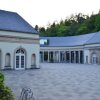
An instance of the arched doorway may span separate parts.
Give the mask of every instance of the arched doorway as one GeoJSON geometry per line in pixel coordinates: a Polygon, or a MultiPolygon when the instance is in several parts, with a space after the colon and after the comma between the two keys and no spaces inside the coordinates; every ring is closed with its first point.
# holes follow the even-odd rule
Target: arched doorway
{"type": "Polygon", "coordinates": [[[97,57],[95,53],[93,53],[92,56],[92,62],[93,64],[97,64],[97,57]]]}
{"type": "Polygon", "coordinates": [[[34,67],[36,66],[36,55],[34,54],[32,54],[31,61],[31,66],[34,67]]]}
{"type": "Polygon", "coordinates": [[[5,60],[5,67],[9,68],[8,67],[10,68],[11,66],[11,58],[10,53],[6,53],[5,60]]]}
{"type": "Polygon", "coordinates": [[[18,49],[15,53],[15,69],[25,69],[25,50],[22,49],[18,49]]]}

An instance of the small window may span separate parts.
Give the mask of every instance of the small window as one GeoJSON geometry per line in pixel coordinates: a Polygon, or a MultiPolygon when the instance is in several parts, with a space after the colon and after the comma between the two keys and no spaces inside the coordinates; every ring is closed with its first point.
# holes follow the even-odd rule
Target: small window
{"type": "Polygon", "coordinates": [[[48,45],[49,44],[49,40],[45,39],[41,39],[40,41],[40,45],[48,45]]]}

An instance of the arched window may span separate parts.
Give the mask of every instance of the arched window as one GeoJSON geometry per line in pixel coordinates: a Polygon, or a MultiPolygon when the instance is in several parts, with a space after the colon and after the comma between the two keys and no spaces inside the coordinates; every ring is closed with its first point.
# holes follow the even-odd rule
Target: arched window
{"type": "Polygon", "coordinates": [[[10,53],[6,53],[5,60],[5,66],[7,67],[11,67],[11,58],[10,53]]]}
{"type": "Polygon", "coordinates": [[[31,61],[31,66],[36,66],[36,55],[34,54],[32,54],[31,61]]]}
{"type": "Polygon", "coordinates": [[[26,52],[22,49],[19,49],[15,52],[18,53],[24,54],[26,52]]]}

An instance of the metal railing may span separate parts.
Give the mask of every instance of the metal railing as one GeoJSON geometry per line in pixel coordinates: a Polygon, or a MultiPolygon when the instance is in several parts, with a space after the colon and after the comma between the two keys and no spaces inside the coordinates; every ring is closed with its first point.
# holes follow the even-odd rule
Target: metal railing
{"type": "Polygon", "coordinates": [[[21,92],[20,99],[21,100],[34,100],[34,98],[33,93],[30,88],[23,88],[21,92]]]}

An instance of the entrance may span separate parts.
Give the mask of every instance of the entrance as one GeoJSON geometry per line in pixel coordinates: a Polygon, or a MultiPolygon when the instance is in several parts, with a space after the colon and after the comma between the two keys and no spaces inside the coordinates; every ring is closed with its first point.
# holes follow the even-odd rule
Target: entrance
{"type": "Polygon", "coordinates": [[[92,57],[92,62],[93,64],[97,64],[97,58],[96,54],[93,54],[92,57]]]}
{"type": "Polygon", "coordinates": [[[15,69],[17,70],[21,69],[25,69],[25,51],[23,49],[19,49],[16,51],[15,58],[15,69]]]}

